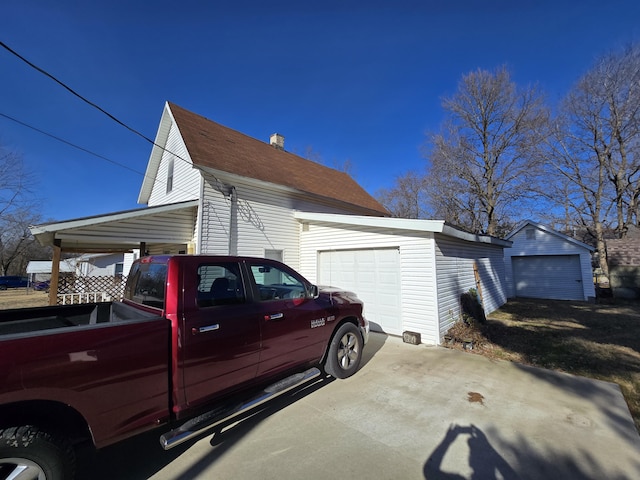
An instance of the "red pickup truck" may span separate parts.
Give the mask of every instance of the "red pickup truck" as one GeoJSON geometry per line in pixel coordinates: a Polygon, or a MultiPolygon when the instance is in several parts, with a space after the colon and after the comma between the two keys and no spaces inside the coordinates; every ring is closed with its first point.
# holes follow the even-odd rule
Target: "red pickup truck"
{"type": "Polygon", "coordinates": [[[181,443],[226,420],[320,375],[320,367],[329,375],[344,379],[357,371],[369,331],[362,304],[353,293],[332,289],[319,289],[283,263],[259,258],[180,255],[145,257],[133,263],[122,302],[7,310],[0,312],[0,479],[17,478],[20,472],[27,478],[66,479],[74,477],[76,446],[89,442],[98,449],[148,430],[164,426],[160,441],[165,450],[181,443]]]}

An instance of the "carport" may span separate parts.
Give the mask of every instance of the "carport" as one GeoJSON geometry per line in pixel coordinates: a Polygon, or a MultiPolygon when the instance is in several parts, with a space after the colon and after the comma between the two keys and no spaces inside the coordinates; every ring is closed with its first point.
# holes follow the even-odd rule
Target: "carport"
{"type": "Polygon", "coordinates": [[[65,221],[42,224],[30,227],[32,233],[41,245],[53,247],[53,258],[51,268],[51,284],[48,303],[55,306],[60,270],[60,263],[63,253],[104,253],[131,252],[136,249],[146,254],[181,253],[194,253],[194,232],[196,220],[198,201],[193,200],[173,204],[151,207],[65,221]]]}

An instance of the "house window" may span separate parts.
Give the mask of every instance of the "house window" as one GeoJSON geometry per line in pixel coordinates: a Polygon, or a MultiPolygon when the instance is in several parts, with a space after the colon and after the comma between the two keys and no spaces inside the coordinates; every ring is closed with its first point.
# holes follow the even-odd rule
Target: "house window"
{"type": "Polygon", "coordinates": [[[169,160],[167,174],[166,189],[166,193],[168,194],[172,191],[173,187],[174,173],[174,159],[172,158],[169,160]]]}
{"type": "Polygon", "coordinates": [[[536,234],[535,229],[531,228],[530,229],[526,229],[526,239],[529,240],[535,240],[536,236],[536,234]]]}

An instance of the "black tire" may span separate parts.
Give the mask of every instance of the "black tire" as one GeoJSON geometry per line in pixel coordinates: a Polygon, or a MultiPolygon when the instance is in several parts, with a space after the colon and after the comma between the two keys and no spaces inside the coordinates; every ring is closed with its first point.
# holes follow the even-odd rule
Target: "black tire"
{"type": "Polygon", "coordinates": [[[33,426],[20,426],[0,430],[0,479],[3,480],[11,477],[19,472],[23,471],[21,478],[27,478],[41,480],[66,480],[73,479],[75,471],[75,457],[73,449],[67,442],[57,439],[33,426]]]}
{"type": "Polygon", "coordinates": [[[324,368],[325,372],[334,377],[340,379],[348,378],[358,370],[362,357],[363,341],[358,329],[353,323],[346,323],[338,328],[333,337],[330,344],[325,362],[324,368]]]}
{"type": "Polygon", "coordinates": [[[0,285],[0,290],[7,290],[7,286],[5,285],[0,285]]]}

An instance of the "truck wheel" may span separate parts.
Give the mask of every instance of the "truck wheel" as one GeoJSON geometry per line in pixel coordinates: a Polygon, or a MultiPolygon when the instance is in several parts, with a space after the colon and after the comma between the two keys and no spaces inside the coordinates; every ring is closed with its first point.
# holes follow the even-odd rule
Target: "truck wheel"
{"type": "Polygon", "coordinates": [[[336,378],[343,379],[352,375],[358,370],[362,355],[363,342],[357,327],[351,323],[344,323],[336,332],[330,344],[324,367],[326,373],[336,378]]]}
{"type": "Polygon", "coordinates": [[[70,445],[65,442],[55,439],[49,434],[33,426],[23,426],[0,429],[0,479],[26,478],[36,480],[66,480],[74,477],[75,458],[73,450],[70,445]]]}

